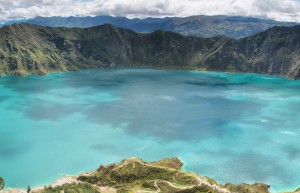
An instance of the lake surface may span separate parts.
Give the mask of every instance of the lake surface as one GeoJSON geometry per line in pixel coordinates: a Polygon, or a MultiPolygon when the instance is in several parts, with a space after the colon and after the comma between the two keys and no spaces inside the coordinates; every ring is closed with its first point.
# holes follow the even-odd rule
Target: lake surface
{"type": "Polygon", "coordinates": [[[41,77],[32,75],[23,77],[4,76],[0,78],[0,174],[6,181],[8,187],[23,187],[49,184],[64,174],[76,174],[95,169],[101,164],[107,164],[120,161],[125,158],[136,156],[148,161],[158,160],[165,157],[178,157],[185,162],[184,169],[215,178],[220,182],[246,183],[261,182],[271,184],[274,191],[299,187],[300,181],[300,82],[265,75],[163,70],[143,69],[112,69],[108,70],[83,70],[78,72],[56,73],[41,77]]]}

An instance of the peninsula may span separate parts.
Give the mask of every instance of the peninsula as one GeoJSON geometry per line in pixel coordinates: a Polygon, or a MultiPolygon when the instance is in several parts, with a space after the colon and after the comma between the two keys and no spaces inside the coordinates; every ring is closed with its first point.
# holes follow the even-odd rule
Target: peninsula
{"type": "MultiPolygon", "coordinates": [[[[14,189],[8,189],[3,192],[8,193],[24,193],[28,192],[37,193],[59,193],[63,192],[92,193],[174,193],[270,193],[269,189],[269,185],[260,183],[235,185],[230,183],[223,184],[219,184],[213,179],[208,177],[200,176],[198,174],[181,170],[183,163],[177,158],[165,158],[156,162],[146,162],[138,158],[133,157],[133,158],[126,159],[117,164],[112,164],[105,166],[100,166],[97,170],[81,174],[77,176],[66,176],[49,186],[33,188],[28,187],[28,190],[14,189]]],[[[3,188],[4,181],[0,178],[0,188],[3,188]]],[[[285,192],[288,193],[298,193],[299,189],[294,192],[285,192]]]]}

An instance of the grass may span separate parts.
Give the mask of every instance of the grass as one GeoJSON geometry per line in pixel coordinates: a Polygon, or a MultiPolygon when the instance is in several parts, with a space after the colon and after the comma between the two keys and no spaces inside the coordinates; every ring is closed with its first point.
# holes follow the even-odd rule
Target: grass
{"type": "Polygon", "coordinates": [[[51,187],[47,187],[43,190],[35,192],[37,193],[72,193],[100,193],[100,192],[97,187],[92,186],[91,184],[85,183],[81,183],[75,184],[77,183],[73,183],[71,184],[67,184],[60,186],[54,188],[50,186],[51,187]]]}
{"type": "MultiPolygon", "coordinates": [[[[148,163],[138,158],[131,158],[124,160],[118,164],[112,164],[105,166],[100,166],[96,171],[83,174],[76,179],[80,182],[54,187],[50,186],[38,191],[34,191],[34,193],[109,193],[113,192],[120,193],[147,192],[158,193],[219,193],[223,192],[222,188],[228,190],[233,193],[269,193],[269,186],[265,184],[245,184],[237,185],[231,184],[219,185],[215,180],[208,177],[199,177],[197,174],[180,170],[183,164],[179,159],[164,159],[157,162],[152,162],[148,163]],[[202,179],[204,183],[199,183],[202,179]]],[[[0,178],[0,186],[2,184],[2,189],[4,186],[4,182],[2,178],[0,178]]]]}

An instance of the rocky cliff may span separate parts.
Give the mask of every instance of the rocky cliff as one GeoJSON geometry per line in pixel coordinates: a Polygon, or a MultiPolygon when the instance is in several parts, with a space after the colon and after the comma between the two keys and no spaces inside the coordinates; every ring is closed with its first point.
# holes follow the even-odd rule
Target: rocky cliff
{"type": "Polygon", "coordinates": [[[235,40],[222,36],[210,38],[202,38],[191,36],[183,36],[172,32],[158,31],[151,33],[136,33],[130,30],[115,27],[111,25],[105,25],[88,28],[56,28],[44,27],[28,24],[17,24],[0,28],[0,74],[8,74],[21,75],[30,73],[37,74],[45,74],[49,72],[73,70],[84,68],[103,68],[123,66],[145,66],[161,68],[175,68],[209,70],[218,71],[241,72],[259,73],[277,75],[296,79],[300,78],[299,68],[300,46],[300,26],[290,27],[276,27],[250,37],[238,40],[235,40]]]}

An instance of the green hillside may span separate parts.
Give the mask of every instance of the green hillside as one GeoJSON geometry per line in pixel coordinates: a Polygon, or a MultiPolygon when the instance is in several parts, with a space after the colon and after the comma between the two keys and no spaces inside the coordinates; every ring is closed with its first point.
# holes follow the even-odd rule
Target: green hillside
{"type": "Polygon", "coordinates": [[[36,74],[44,74],[51,72],[74,70],[85,68],[102,68],[136,66],[145,66],[159,68],[189,69],[218,71],[258,73],[276,75],[296,79],[300,78],[299,68],[300,46],[300,26],[290,27],[276,27],[247,38],[235,40],[222,36],[210,38],[201,38],[193,36],[184,36],[172,32],[158,31],[151,33],[136,33],[130,30],[115,27],[111,25],[105,25],[88,28],[56,28],[44,27],[27,24],[17,24],[0,28],[0,74],[7,74],[22,75],[31,73],[36,74]]]}

